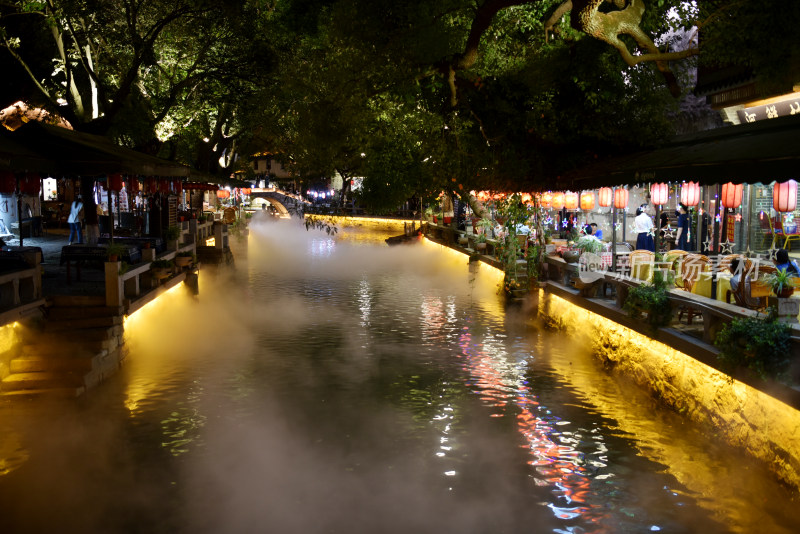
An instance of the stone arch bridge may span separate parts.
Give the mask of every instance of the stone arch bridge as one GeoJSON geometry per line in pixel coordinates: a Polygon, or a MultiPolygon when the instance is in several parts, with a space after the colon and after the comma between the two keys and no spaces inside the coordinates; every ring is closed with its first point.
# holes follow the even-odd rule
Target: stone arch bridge
{"type": "Polygon", "coordinates": [[[258,207],[265,201],[270,205],[274,207],[279,216],[284,217],[295,215],[302,217],[306,207],[311,203],[303,199],[298,195],[296,195],[276,189],[261,189],[253,188],[250,193],[251,201],[251,206],[258,207]],[[263,199],[263,201],[257,201],[257,199],[263,199]]]}

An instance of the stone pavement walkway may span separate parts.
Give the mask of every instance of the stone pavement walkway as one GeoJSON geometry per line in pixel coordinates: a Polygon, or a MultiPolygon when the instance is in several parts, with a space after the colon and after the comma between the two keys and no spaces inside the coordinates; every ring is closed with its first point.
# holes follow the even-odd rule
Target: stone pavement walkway
{"type": "MultiPolygon", "coordinates": [[[[60,264],[61,247],[68,246],[69,230],[61,228],[49,228],[46,235],[38,237],[23,238],[23,246],[41,247],[43,258],[42,264],[43,270],[42,283],[44,296],[61,295],[103,295],[105,291],[105,277],[103,269],[95,266],[82,266],[81,271],[81,281],[77,281],[74,267],[71,274],[71,283],[67,284],[67,271],[66,266],[60,264]]],[[[18,237],[3,238],[7,246],[17,246],[21,243],[18,237]]]]}

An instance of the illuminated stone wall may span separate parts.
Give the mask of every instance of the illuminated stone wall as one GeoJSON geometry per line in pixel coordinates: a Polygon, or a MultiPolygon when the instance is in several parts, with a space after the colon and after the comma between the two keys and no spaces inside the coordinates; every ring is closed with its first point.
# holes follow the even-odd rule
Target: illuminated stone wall
{"type": "Polygon", "coordinates": [[[708,433],[718,436],[729,444],[764,462],[780,479],[800,490],[800,412],[776,399],[704,364],[683,353],[551,294],[542,294],[540,300],[540,313],[550,323],[574,336],[584,338],[586,343],[611,371],[630,378],[668,406],[695,422],[708,433]]]}
{"type": "Polygon", "coordinates": [[[20,337],[17,322],[0,327],[0,381],[10,374],[9,367],[10,361],[16,354],[15,348],[20,341],[20,337]]]}

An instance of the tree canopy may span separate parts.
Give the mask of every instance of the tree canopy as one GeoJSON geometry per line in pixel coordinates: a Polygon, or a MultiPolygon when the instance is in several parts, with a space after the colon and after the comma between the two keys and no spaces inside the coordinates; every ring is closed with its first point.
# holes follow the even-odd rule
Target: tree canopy
{"type": "Polygon", "coordinates": [[[269,150],[299,175],[310,178],[332,176],[363,177],[362,197],[376,208],[389,207],[412,195],[427,196],[443,190],[553,188],[564,171],[620,150],[651,146],[675,133],[682,96],[691,91],[690,67],[698,61],[740,64],[758,70],[764,81],[797,78],[798,48],[793,29],[800,20],[798,5],[706,0],[697,4],[675,0],[444,0],[436,3],[425,0],[250,0],[243,2],[192,0],[26,0],[0,6],[4,69],[15,74],[2,93],[57,111],[79,129],[109,135],[123,143],[216,173],[230,173],[250,153],[269,150]],[[690,32],[701,29],[701,47],[690,32]]]}

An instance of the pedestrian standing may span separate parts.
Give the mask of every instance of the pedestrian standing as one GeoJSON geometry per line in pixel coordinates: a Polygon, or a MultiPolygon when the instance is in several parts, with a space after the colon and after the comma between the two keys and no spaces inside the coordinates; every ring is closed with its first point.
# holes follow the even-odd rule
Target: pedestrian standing
{"type": "Polygon", "coordinates": [[[67,222],[68,222],[70,228],[69,241],[69,245],[72,245],[76,238],[78,243],[82,245],[81,222],[80,214],[83,209],[82,197],[79,194],[78,197],[72,202],[67,222]]]}

